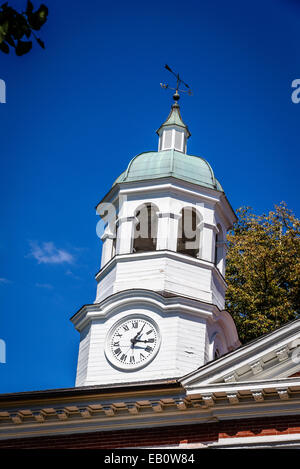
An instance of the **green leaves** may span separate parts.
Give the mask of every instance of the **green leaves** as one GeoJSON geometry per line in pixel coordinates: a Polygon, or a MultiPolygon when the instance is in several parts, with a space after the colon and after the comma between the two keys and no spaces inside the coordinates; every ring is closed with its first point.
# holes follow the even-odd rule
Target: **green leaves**
{"type": "Polygon", "coordinates": [[[8,27],[9,25],[8,21],[4,21],[1,25],[0,23],[0,43],[2,43],[5,39],[8,31],[8,27]]]}
{"type": "Polygon", "coordinates": [[[45,49],[45,45],[43,41],[39,38],[36,37],[36,40],[40,46],[44,49],[45,49]]]}
{"type": "Polygon", "coordinates": [[[18,41],[15,52],[16,52],[16,55],[21,56],[27,53],[31,50],[32,46],[32,41],[24,41],[18,40],[18,41]]]}
{"type": "Polygon", "coordinates": [[[24,13],[18,13],[16,10],[9,6],[7,2],[0,7],[0,50],[5,53],[9,53],[11,47],[15,48],[16,55],[21,56],[29,52],[32,47],[32,41],[28,39],[33,36],[37,43],[45,50],[45,43],[33,32],[40,30],[47,20],[48,12],[48,8],[43,3],[35,12],[32,2],[28,0],[26,10],[24,13]]]}
{"type": "Polygon", "coordinates": [[[27,7],[26,12],[27,16],[33,13],[33,7],[34,9],[32,2],[29,0],[28,0],[27,5],[27,7]]]}
{"type": "Polygon", "coordinates": [[[0,43],[0,50],[3,52],[8,54],[9,52],[9,47],[5,42],[1,42],[3,43],[0,43]]]}
{"type": "Polygon", "coordinates": [[[234,319],[242,342],[246,342],[274,329],[288,321],[294,319],[300,315],[300,222],[283,202],[267,215],[254,215],[248,207],[237,210],[239,219],[232,231],[228,236],[228,250],[226,272],[226,278],[228,285],[226,297],[226,306],[234,319]]]}
{"type": "Polygon", "coordinates": [[[36,30],[40,30],[40,29],[46,21],[48,13],[48,9],[43,3],[35,13],[32,12],[28,13],[28,21],[32,29],[36,30]]]}

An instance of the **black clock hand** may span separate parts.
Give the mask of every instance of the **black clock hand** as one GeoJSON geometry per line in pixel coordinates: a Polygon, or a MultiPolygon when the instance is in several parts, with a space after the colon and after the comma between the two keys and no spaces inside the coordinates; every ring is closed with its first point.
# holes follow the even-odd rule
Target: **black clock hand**
{"type": "Polygon", "coordinates": [[[131,339],[131,343],[134,345],[136,343],[138,335],[139,337],[141,333],[142,333],[143,329],[144,328],[146,323],[145,322],[141,329],[135,336],[135,337],[131,339]]]}
{"type": "Polygon", "coordinates": [[[151,338],[150,340],[144,340],[136,339],[135,342],[141,342],[145,343],[152,342],[151,338]]]}
{"type": "Polygon", "coordinates": [[[135,339],[139,336],[140,336],[144,328],[146,323],[144,323],[141,329],[137,334],[135,337],[135,339]]]}

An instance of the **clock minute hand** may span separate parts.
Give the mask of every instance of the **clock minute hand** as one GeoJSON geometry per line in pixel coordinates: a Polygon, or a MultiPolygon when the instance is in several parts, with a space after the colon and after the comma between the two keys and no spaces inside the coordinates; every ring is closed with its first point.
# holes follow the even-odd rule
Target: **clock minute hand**
{"type": "Polygon", "coordinates": [[[141,332],[142,333],[144,326],[145,328],[145,322],[141,329],[135,336],[135,337],[131,339],[131,343],[134,345],[137,341],[138,340],[137,337],[140,336],[141,332]]]}
{"type": "Polygon", "coordinates": [[[134,338],[135,341],[139,335],[140,336],[145,326],[145,322],[141,329],[136,335],[134,338]]]}

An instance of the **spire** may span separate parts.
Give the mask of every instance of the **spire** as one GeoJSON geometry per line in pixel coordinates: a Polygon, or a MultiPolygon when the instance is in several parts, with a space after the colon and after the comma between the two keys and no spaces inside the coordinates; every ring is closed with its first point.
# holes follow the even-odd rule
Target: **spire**
{"type": "Polygon", "coordinates": [[[187,126],[183,121],[180,112],[180,108],[178,102],[180,96],[177,89],[173,96],[174,102],[172,105],[169,115],[164,123],[160,127],[157,131],[157,133],[159,136],[159,143],[158,150],[161,151],[165,150],[174,149],[181,152],[186,153],[187,140],[191,135],[189,130],[187,126]]]}

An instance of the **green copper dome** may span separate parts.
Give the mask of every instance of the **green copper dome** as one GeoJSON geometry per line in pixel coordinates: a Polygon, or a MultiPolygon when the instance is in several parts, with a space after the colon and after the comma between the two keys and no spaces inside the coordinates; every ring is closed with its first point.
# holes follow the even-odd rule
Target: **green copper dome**
{"type": "Polygon", "coordinates": [[[150,152],[142,153],[134,157],[129,164],[126,171],[121,174],[113,184],[124,182],[140,181],[168,177],[172,177],[186,181],[223,192],[222,187],[215,177],[212,169],[207,161],[200,157],[189,155],[172,149],[156,152],[150,152]]]}

